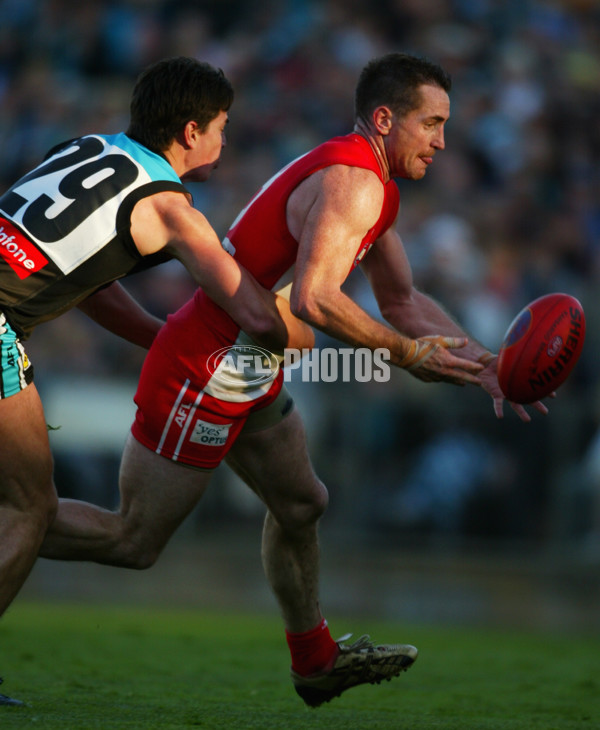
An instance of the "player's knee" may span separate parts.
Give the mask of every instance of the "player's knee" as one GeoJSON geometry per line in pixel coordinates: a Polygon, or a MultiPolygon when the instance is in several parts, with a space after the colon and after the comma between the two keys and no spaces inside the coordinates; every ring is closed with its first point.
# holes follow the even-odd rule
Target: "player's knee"
{"type": "Polygon", "coordinates": [[[147,550],[137,550],[128,553],[127,560],[124,567],[139,571],[146,570],[152,567],[156,562],[160,553],[147,550]]]}
{"type": "Polygon", "coordinates": [[[125,530],[121,537],[117,551],[120,566],[134,570],[146,570],[152,567],[156,562],[161,552],[162,548],[155,543],[152,539],[143,534],[136,532],[129,532],[125,530]]]}
{"type": "Polygon", "coordinates": [[[322,516],[326,510],[328,505],[328,492],[324,484],[317,479],[309,495],[305,495],[284,507],[280,511],[276,518],[282,527],[294,530],[301,529],[316,524],[322,516]]]}
{"type": "Polygon", "coordinates": [[[116,552],[116,559],[112,562],[120,567],[140,571],[149,569],[155,564],[160,552],[155,552],[135,546],[127,545],[129,546],[121,546],[121,549],[116,552]]]}

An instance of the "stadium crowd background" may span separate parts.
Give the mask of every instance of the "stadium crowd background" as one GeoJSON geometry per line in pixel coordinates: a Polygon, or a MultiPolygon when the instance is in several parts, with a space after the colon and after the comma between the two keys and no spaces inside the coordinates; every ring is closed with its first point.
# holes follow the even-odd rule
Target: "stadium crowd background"
{"type": "MultiPolygon", "coordinates": [[[[193,188],[195,202],[221,235],[257,188],[282,165],[330,136],[351,131],[354,87],[359,70],[369,58],[393,50],[413,52],[440,62],[453,76],[452,111],[444,150],[421,183],[399,182],[402,199],[399,227],[419,285],[448,307],[473,335],[495,351],[514,315],[531,299],[552,291],[565,291],[581,299],[589,322],[585,351],[575,373],[550,405],[551,414],[526,426],[507,408],[504,421],[496,421],[489,398],[475,389],[422,384],[405,373],[393,373],[389,383],[292,383],[308,425],[315,466],[333,493],[329,519],[368,536],[461,537],[573,548],[587,558],[600,559],[600,396],[597,361],[600,325],[600,145],[600,9],[596,0],[381,0],[375,5],[367,0],[265,0],[257,4],[238,0],[106,0],[0,0],[0,192],[38,162],[53,144],[87,132],[117,132],[127,126],[129,96],[135,77],[145,65],[167,55],[192,55],[223,68],[237,90],[221,166],[208,183],[193,188]]],[[[27,346],[52,425],[52,397],[58,384],[65,384],[74,408],[82,411],[113,394],[130,404],[143,355],[74,312],[36,330],[27,346]]],[[[65,421],[54,435],[59,492],[111,503],[115,498],[118,446],[93,435],[83,442],[78,425],[65,421]]],[[[193,285],[185,271],[175,263],[140,276],[128,286],[153,311],[163,316],[191,296],[193,285]]],[[[222,476],[222,487],[208,500],[205,512],[253,519],[258,509],[222,476]]],[[[374,308],[360,272],[347,283],[366,308],[374,308]]],[[[102,431],[99,411],[85,417],[102,431]]]]}

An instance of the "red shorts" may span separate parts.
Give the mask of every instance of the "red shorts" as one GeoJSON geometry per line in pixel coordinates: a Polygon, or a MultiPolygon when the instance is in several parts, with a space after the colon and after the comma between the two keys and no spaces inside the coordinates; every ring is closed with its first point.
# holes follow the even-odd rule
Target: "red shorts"
{"type": "Polygon", "coordinates": [[[143,445],[162,456],[193,467],[210,470],[216,468],[223,459],[250,418],[266,426],[275,423],[292,410],[293,402],[283,387],[283,373],[280,369],[274,379],[258,388],[219,393],[210,387],[212,377],[207,364],[215,351],[234,343],[240,328],[227,324],[216,331],[213,317],[207,315],[205,304],[196,297],[170,318],[159,333],[145,360],[135,398],[138,407],[131,434],[143,445]],[[265,419],[263,415],[270,405],[279,410],[265,419]]]}

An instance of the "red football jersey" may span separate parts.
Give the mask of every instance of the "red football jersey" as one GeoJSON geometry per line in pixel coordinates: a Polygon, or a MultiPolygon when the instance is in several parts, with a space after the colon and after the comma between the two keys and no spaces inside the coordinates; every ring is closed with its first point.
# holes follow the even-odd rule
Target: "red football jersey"
{"type": "Polygon", "coordinates": [[[266,288],[272,288],[294,264],[297,254],[298,243],[289,232],[286,220],[286,205],[291,192],[304,180],[313,173],[328,166],[340,164],[368,169],[376,173],[385,186],[385,196],[380,216],[377,222],[364,238],[354,258],[353,268],[357,265],[376,239],[393,224],[398,212],[399,196],[397,185],[391,180],[384,184],[381,169],[369,142],[362,136],[354,133],[346,136],[333,138],[292,162],[269,180],[236,219],[223,242],[224,247],[266,288]]]}
{"type": "MultiPolygon", "coordinates": [[[[157,336],[145,360],[136,396],[138,409],[132,431],[135,438],[149,448],[168,458],[202,468],[214,468],[229,450],[250,414],[274,402],[282,386],[282,371],[273,367],[269,377],[257,379],[255,371],[234,368],[229,385],[224,384],[222,371],[210,367],[216,355],[230,350],[235,357],[235,345],[248,344],[236,323],[199,288],[194,297],[169,319],[157,336]]],[[[294,161],[268,181],[234,222],[223,245],[265,288],[276,289],[289,281],[297,255],[298,244],[287,229],[286,206],[290,193],[313,172],[331,165],[344,164],[373,170],[385,186],[384,202],[377,223],[366,235],[355,253],[352,268],[357,265],[374,241],[394,223],[399,205],[399,193],[394,181],[384,182],[375,154],[366,139],[355,133],[344,137],[334,138],[294,161]]]]}

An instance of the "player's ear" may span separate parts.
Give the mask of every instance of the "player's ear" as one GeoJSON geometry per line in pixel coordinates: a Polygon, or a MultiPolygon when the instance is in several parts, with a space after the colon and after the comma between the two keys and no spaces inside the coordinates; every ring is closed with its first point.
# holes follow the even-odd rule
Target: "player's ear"
{"type": "Polygon", "coordinates": [[[379,106],[374,110],[372,115],[373,123],[378,133],[382,135],[388,135],[392,126],[393,114],[389,107],[385,106],[379,106]]]}
{"type": "Polygon", "coordinates": [[[196,121],[190,119],[183,128],[180,134],[181,135],[180,140],[186,148],[190,148],[194,146],[200,134],[200,130],[198,125],[196,121]]]}

